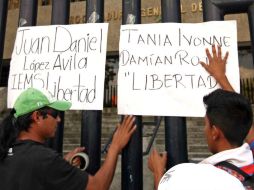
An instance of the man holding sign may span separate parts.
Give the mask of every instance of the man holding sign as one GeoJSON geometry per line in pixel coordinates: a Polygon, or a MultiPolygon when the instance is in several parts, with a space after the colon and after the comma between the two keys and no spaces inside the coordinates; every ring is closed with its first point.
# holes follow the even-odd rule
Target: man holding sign
{"type": "MultiPolygon", "coordinates": [[[[207,48],[206,51],[209,62],[206,66],[205,62],[201,62],[202,66],[213,76],[224,90],[218,89],[203,98],[203,101],[206,106],[205,126],[204,130],[208,145],[209,150],[214,154],[201,162],[203,164],[219,165],[221,162],[226,161],[240,168],[244,166],[247,166],[253,163],[253,155],[248,144],[247,143],[243,143],[251,127],[253,120],[253,115],[250,102],[245,98],[239,94],[235,93],[225,74],[226,70],[225,68],[228,55],[228,53],[222,58],[220,45],[217,52],[215,47],[213,44],[212,49],[212,56],[207,48]]],[[[149,158],[148,165],[151,171],[154,173],[155,187],[161,190],[169,188],[172,184],[166,179],[168,174],[166,173],[163,177],[163,172],[166,165],[166,154],[161,155],[154,149],[149,158]]],[[[198,183],[189,184],[189,188],[198,187],[198,183]]],[[[243,177],[241,181],[244,183],[245,178],[243,177]]],[[[179,188],[181,185],[179,182],[179,188]]]]}

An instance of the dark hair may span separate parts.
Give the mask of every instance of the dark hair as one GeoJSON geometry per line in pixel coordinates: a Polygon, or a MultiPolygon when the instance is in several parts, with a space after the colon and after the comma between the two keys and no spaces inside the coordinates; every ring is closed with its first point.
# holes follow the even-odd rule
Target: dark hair
{"type": "MultiPolygon", "coordinates": [[[[3,161],[7,155],[8,153],[9,148],[12,147],[14,142],[15,142],[18,135],[21,131],[28,131],[28,130],[33,122],[31,116],[33,112],[28,113],[17,118],[14,117],[15,112],[14,108],[6,118],[4,118],[4,119],[0,125],[0,161],[3,161]]],[[[51,108],[45,107],[38,110],[37,110],[45,119],[47,116],[47,110],[51,108]]]]}
{"type": "Polygon", "coordinates": [[[221,89],[217,89],[208,95],[203,98],[203,101],[206,106],[206,116],[208,117],[210,124],[215,126],[221,129],[225,137],[231,145],[241,146],[249,131],[253,121],[253,115],[251,105],[249,101],[244,97],[238,93],[227,91],[221,89]]]}

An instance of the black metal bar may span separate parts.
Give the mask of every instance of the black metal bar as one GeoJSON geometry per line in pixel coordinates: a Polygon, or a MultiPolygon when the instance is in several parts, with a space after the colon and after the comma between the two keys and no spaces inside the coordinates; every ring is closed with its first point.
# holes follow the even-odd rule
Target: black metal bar
{"type": "MultiPolygon", "coordinates": [[[[89,157],[90,162],[88,167],[87,170],[89,173],[94,174],[98,171],[100,167],[101,157],[101,127],[102,115],[102,111],[98,111],[86,110],[87,111],[82,111],[82,116],[81,137],[81,146],[85,146],[87,152],[89,157]]],[[[86,21],[90,23],[98,23],[103,22],[104,16],[104,1],[102,0],[88,0],[86,4],[86,21]]]]}
{"type": "MultiPolygon", "coordinates": [[[[142,190],[143,188],[143,166],[142,151],[143,153],[142,146],[142,116],[136,116],[136,121],[137,128],[130,140],[129,144],[128,145],[122,152],[122,185],[121,183],[122,190],[138,190],[136,189],[142,190]]],[[[141,22],[141,0],[122,0],[122,12],[123,10],[122,19],[122,24],[140,24],[141,22]]]]}
{"type": "Polygon", "coordinates": [[[111,85],[110,87],[110,106],[113,107],[113,103],[112,99],[113,93],[113,89],[111,85]]]}
{"type": "Polygon", "coordinates": [[[109,100],[110,94],[110,90],[108,86],[106,89],[106,93],[107,97],[106,95],[107,98],[106,103],[107,101],[107,106],[110,106],[110,98],[109,100]]]}
{"type": "MultiPolygon", "coordinates": [[[[52,3],[52,12],[51,23],[52,25],[57,24],[67,24],[69,23],[70,5],[70,0],[54,0],[52,3]]],[[[47,146],[53,149],[59,153],[60,154],[64,153],[63,152],[63,144],[64,126],[64,113],[63,111],[60,115],[61,121],[58,125],[56,133],[54,138],[50,139],[46,142],[47,146]]]]}
{"type": "Polygon", "coordinates": [[[1,0],[0,3],[0,35],[1,33],[0,38],[1,45],[0,48],[0,55],[2,58],[3,52],[3,44],[5,44],[1,42],[4,42],[5,36],[6,23],[7,19],[8,5],[8,0],[1,0]]]}
{"type": "Polygon", "coordinates": [[[122,3],[122,12],[123,10],[122,19],[122,24],[140,24],[141,22],[141,1],[139,0],[123,0],[122,3]]]}
{"type": "Polygon", "coordinates": [[[136,130],[132,136],[129,143],[128,144],[124,149],[122,152],[122,166],[121,164],[122,170],[122,174],[121,172],[122,178],[121,189],[124,190],[142,190],[143,188],[143,168],[142,137],[142,117],[140,116],[136,116],[136,121],[137,128],[136,130]]]}
{"type": "MultiPolygon", "coordinates": [[[[167,152],[168,157],[167,162],[167,168],[171,167],[177,164],[185,162],[188,162],[187,145],[186,123],[186,119],[182,117],[165,117],[165,149],[167,152]]],[[[162,12],[162,22],[181,22],[180,1],[181,0],[161,0],[162,12]],[[169,12],[170,13],[165,13],[165,12],[169,12]]]]}
{"type": "Polygon", "coordinates": [[[8,0],[0,0],[0,80],[1,82],[2,72],[2,67],[3,63],[2,58],[3,60],[4,45],[5,39],[6,23],[7,19],[8,5],[8,0]]]}
{"type": "Polygon", "coordinates": [[[203,20],[205,21],[222,20],[224,19],[224,12],[210,0],[202,0],[203,12],[203,20]]]}
{"type": "Polygon", "coordinates": [[[167,168],[170,168],[176,164],[188,162],[187,145],[186,121],[186,119],[185,118],[177,117],[165,117],[165,142],[168,160],[167,163],[167,168]]]}
{"type": "Polygon", "coordinates": [[[36,24],[37,16],[38,4],[38,0],[20,0],[20,8],[19,17],[19,21],[18,25],[21,26],[35,26],[36,24]]]}
{"type": "Polygon", "coordinates": [[[181,14],[178,14],[181,12],[180,1],[181,0],[161,0],[161,10],[162,22],[181,22],[181,14]]]}
{"type": "Polygon", "coordinates": [[[86,110],[88,111],[82,111],[82,118],[81,139],[81,146],[84,146],[86,152],[89,156],[89,165],[86,171],[91,174],[93,175],[94,174],[98,171],[100,167],[101,157],[101,129],[102,115],[102,111],[86,110]]]}
{"type": "Polygon", "coordinates": [[[249,6],[248,13],[249,26],[250,30],[250,35],[252,50],[253,64],[254,66],[254,4],[253,2],[251,6],[249,6]]]}
{"type": "Polygon", "coordinates": [[[10,65],[10,59],[2,59],[1,61],[0,59],[1,64],[0,66],[2,70],[1,71],[0,86],[3,87],[8,87],[8,80],[10,65]]]}
{"type": "Polygon", "coordinates": [[[86,13],[86,22],[89,23],[100,23],[104,22],[104,0],[87,0],[86,13]]]}
{"type": "Polygon", "coordinates": [[[69,24],[70,7],[70,0],[53,0],[52,3],[52,12],[51,23],[52,25],[59,24],[69,24]]]}

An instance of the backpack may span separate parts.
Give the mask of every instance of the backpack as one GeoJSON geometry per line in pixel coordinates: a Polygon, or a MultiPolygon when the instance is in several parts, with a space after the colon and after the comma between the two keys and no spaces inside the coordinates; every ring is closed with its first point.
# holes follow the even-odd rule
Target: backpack
{"type": "Polygon", "coordinates": [[[240,180],[245,188],[247,190],[254,190],[254,164],[253,164],[246,166],[240,168],[228,162],[224,161],[217,163],[215,166],[218,168],[222,169],[240,180]]]}

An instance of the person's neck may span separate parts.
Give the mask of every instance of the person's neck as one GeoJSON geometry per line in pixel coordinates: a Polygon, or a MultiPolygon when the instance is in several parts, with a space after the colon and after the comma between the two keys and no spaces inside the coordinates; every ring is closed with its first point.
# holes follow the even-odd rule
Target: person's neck
{"type": "Polygon", "coordinates": [[[21,131],[23,132],[19,132],[21,133],[19,134],[17,139],[20,140],[31,140],[36,142],[43,143],[45,142],[45,139],[43,139],[35,133],[31,132],[33,131],[26,132],[28,131],[21,131]]]}
{"type": "Polygon", "coordinates": [[[226,141],[223,142],[222,141],[219,145],[218,147],[217,145],[217,153],[227,150],[234,149],[234,148],[238,148],[240,146],[232,145],[228,142],[226,141]]]}

